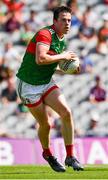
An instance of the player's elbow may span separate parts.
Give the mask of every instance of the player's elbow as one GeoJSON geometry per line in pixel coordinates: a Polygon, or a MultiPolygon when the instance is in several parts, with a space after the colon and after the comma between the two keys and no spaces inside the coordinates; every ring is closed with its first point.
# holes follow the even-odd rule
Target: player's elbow
{"type": "Polygon", "coordinates": [[[42,65],[43,64],[43,60],[41,59],[36,59],[36,63],[39,65],[42,65]]]}
{"type": "Polygon", "coordinates": [[[45,56],[46,55],[42,54],[40,55],[36,58],[36,62],[38,65],[42,65],[45,64],[46,60],[45,56]]]}

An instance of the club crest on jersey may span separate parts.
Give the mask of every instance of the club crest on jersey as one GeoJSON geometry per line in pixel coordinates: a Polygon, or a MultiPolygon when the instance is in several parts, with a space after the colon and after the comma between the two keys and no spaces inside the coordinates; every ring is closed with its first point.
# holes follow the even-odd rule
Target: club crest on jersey
{"type": "Polygon", "coordinates": [[[22,98],[21,96],[21,99],[24,105],[25,104],[30,104],[31,103],[30,99],[26,98],[22,98]]]}

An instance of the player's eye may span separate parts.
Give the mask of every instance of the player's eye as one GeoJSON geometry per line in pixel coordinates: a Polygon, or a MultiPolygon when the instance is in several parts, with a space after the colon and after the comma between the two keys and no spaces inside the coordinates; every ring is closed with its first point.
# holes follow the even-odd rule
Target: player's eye
{"type": "Polygon", "coordinates": [[[67,19],[62,19],[63,22],[67,21],[65,20],[67,19]]]}
{"type": "Polygon", "coordinates": [[[71,20],[71,19],[69,19],[68,21],[70,24],[71,20]]]}
{"type": "Polygon", "coordinates": [[[67,22],[70,23],[71,21],[71,19],[62,19],[63,22],[67,22]]]}

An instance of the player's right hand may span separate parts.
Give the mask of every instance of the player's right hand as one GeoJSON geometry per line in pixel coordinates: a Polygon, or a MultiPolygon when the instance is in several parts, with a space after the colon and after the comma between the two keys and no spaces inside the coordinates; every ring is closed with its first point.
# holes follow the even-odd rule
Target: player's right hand
{"type": "Polygon", "coordinates": [[[70,51],[65,52],[63,53],[64,57],[64,59],[68,61],[69,60],[74,60],[78,57],[77,56],[74,52],[70,51]]]}

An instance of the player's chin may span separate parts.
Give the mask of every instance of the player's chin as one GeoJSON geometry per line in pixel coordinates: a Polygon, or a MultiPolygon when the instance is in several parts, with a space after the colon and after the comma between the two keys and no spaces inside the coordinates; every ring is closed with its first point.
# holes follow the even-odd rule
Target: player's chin
{"type": "Polygon", "coordinates": [[[69,30],[70,29],[65,29],[64,34],[68,34],[69,30]]]}
{"type": "Polygon", "coordinates": [[[63,33],[66,34],[64,35],[68,34],[69,31],[67,31],[63,33]]]}

